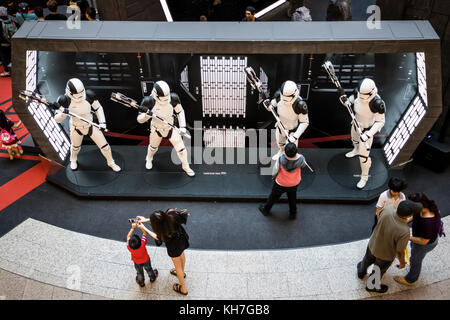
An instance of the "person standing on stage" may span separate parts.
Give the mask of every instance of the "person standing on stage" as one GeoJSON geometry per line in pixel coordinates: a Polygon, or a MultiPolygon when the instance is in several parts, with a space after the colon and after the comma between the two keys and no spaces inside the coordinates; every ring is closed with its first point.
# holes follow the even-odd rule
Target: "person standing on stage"
{"type": "Polygon", "coordinates": [[[296,195],[298,186],[301,180],[301,168],[305,167],[306,165],[305,157],[297,153],[297,146],[293,143],[288,143],[285,148],[285,153],[278,158],[274,166],[272,174],[274,181],[271,193],[265,204],[261,204],[259,207],[260,212],[265,216],[270,215],[270,211],[272,207],[279,199],[283,193],[286,193],[289,201],[289,219],[295,219],[297,211],[296,204],[296,195]]]}

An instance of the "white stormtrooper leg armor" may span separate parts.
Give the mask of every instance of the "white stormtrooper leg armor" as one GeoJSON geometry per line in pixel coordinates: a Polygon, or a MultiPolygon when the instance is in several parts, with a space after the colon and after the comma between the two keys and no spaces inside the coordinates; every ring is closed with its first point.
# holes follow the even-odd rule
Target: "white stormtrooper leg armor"
{"type": "Polygon", "coordinates": [[[357,188],[362,190],[365,186],[369,178],[369,172],[372,162],[370,156],[370,151],[373,140],[373,138],[368,139],[365,143],[359,141],[359,146],[358,151],[361,169],[361,176],[360,180],[357,184],[357,188]]]}
{"type": "Polygon", "coordinates": [[[353,150],[345,154],[345,155],[347,158],[351,158],[358,155],[359,150],[360,138],[359,132],[356,129],[354,124],[352,122],[351,129],[351,139],[354,147],[353,150]]]}
{"type": "Polygon", "coordinates": [[[148,149],[146,159],[146,165],[145,165],[147,170],[151,170],[152,168],[152,163],[154,154],[156,153],[160,144],[162,140],[162,137],[158,135],[155,128],[152,125],[151,129],[151,133],[150,133],[148,149]]]}
{"type": "Polygon", "coordinates": [[[121,169],[115,162],[112,156],[112,153],[111,148],[107,142],[102,132],[96,127],[91,127],[92,129],[91,138],[96,144],[100,149],[101,152],[107,161],[107,165],[114,171],[117,172],[121,171],[121,169]]]}
{"type": "Polygon", "coordinates": [[[75,127],[71,126],[70,135],[71,142],[70,159],[70,166],[72,170],[77,170],[78,166],[77,162],[77,158],[79,151],[80,151],[83,139],[83,134],[79,134],[82,132],[76,132],[75,127]]]}
{"type": "Polygon", "coordinates": [[[276,161],[284,152],[284,151],[286,144],[286,140],[287,140],[284,134],[280,133],[280,130],[277,126],[276,128],[276,139],[279,150],[278,153],[273,156],[271,159],[276,161]]]}
{"type": "Polygon", "coordinates": [[[178,132],[174,131],[173,132],[171,138],[168,140],[170,141],[177,152],[179,158],[182,164],[182,167],[188,176],[194,176],[195,172],[190,168],[188,160],[188,154],[183,141],[182,138],[178,132]]]}

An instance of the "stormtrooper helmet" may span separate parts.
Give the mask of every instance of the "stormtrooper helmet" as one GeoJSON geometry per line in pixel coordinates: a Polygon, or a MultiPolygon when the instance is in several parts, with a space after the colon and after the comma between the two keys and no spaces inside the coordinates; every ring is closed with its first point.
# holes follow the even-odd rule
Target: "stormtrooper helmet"
{"type": "Polygon", "coordinates": [[[168,84],[164,81],[157,81],[154,85],[151,94],[152,97],[159,102],[164,103],[170,102],[170,89],[168,84]]]}
{"type": "Polygon", "coordinates": [[[72,78],[67,82],[65,92],[68,97],[73,101],[76,102],[80,102],[86,99],[86,94],[84,86],[82,82],[77,78],[72,78]]]}
{"type": "Polygon", "coordinates": [[[365,78],[361,83],[358,89],[358,95],[361,100],[366,101],[370,101],[377,95],[378,91],[375,82],[371,79],[365,78]]]}
{"type": "Polygon", "coordinates": [[[284,102],[289,104],[293,104],[296,99],[297,99],[299,95],[299,91],[297,86],[295,82],[289,80],[284,82],[281,86],[281,98],[284,102]]]}

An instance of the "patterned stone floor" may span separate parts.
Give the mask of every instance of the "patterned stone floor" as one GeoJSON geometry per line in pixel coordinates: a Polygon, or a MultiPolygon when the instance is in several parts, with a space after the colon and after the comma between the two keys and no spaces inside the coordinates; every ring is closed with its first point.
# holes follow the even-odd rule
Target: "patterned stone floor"
{"type": "MultiPolygon", "coordinates": [[[[172,263],[164,248],[159,248],[151,244],[148,249],[153,264],[160,272],[157,281],[151,284],[147,278],[145,287],[141,288],[135,284],[135,271],[124,242],[113,241],[68,231],[33,219],[28,219],[0,239],[0,299],[57,299],[172,299],[237,299],[326,300],[349,299],[450,299],[450,239],[441,237],[438,247],[426,257],[420,279],[411,287],[399,285],[393,279],[393,275],[404,275],[405,271],[391,267],[383,278],[383,282],[390,286],[386,294],[371,294],[365,291],[365,282],[356,278],[356,264],[363,256],[368,240],[336,245],[301,249],[244,251],[216,251],[187,249],[186,254],[186,282],[189,292],[189,296],[182,296],[172,291],[172,285],[177,279],[169,273],[172,263]]],[[[443,219],[446,225],[450,225],[450,216],[443,219]]]]}

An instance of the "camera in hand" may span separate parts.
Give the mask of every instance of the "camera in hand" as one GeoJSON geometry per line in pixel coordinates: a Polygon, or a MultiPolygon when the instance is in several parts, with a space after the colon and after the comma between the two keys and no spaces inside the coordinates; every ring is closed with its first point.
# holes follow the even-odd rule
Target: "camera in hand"
{"type": "Polygon", "coordinates": [[[137,221],[139,220],[135,218],[131,218],[127,220],[131,223],[131,224],[139,222],[137,221]]]}

